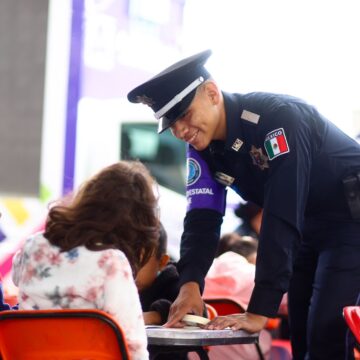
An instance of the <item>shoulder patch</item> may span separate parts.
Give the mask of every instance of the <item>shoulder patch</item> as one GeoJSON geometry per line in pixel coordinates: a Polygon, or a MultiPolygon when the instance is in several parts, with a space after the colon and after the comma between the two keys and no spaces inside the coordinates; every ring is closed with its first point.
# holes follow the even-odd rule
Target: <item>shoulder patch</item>
{"type": "Polygon", "coordinates": [[[257,114],[249,111],[244,109],[241,115],[241,119],[248,121],[252,123],[257,124],[259,120],[260,116],[260,115],[257,114]]]}
{"type": "Polygon", "coordinates": [[[290,152],[286,137],[285,132],[283,128],[279,128],[268,133],[265,138],[264,146],[266,151],[269,158],[269,160],[271,160],[277,157],[286,153],[290,152]]]}
{"type": "Polygon", "coordinates": [[[188,164],[187,169],[187,185],[190,186],[194,185],[197,182],[201,175],[201,167],[199,163],[196,159],[192,158],[188,158],[187,160],[188,164]]]}

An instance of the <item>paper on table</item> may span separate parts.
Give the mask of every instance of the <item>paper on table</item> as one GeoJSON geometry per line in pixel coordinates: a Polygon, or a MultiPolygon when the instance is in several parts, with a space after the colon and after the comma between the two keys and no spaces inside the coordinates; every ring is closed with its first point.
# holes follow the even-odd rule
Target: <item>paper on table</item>
{"type": "Polygon", "coordinates": [[[210,321],[208,318],[203,317],[195,315],[188,314],[183,317],[182,321],[186,324],[190,326],[205,325],[210,321]]]}

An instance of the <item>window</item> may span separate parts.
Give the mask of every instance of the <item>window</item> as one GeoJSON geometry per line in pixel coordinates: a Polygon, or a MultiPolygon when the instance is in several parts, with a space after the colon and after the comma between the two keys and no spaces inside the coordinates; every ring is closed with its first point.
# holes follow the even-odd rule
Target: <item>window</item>
{"type": "Polygon", "coordinates": [[[126,160],[139,160],[147,166],[160,185],[182,194],[185,194],[186,168],[186,145],[182,142],[174,137],[169,131],[165,132],[161,135],[157,134],[157,124],[147,123],[135,123],[122,123],[121,128],[120,158],[126,160]]]}

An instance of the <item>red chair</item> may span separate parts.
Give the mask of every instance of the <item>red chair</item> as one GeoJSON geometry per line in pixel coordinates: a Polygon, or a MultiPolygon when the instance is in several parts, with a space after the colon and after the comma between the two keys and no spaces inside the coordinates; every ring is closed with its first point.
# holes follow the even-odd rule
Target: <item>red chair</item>
{"type": "Polygon", "coordinates": [[[343,308],[343,315],[346,322],[351,332],[354,336],[356,341],[355,346],[354,353],[355,359],[360,359],[360,306],[348,306],[343,308]]]}
{"type": "Polygon", "coordinates": [[[5,360],[36,360],[40,359],[45,360],[110,360],[129,359],[128,351],[124,335],[121,328],[111,316],[102,311],[89,309],[83,310],[32,310],[6,311],[0,312],[0,359],[5,360]]]}
{"type": "MultiPolygon", "coordinates": [[[[244,308],[234,300],[225,298],[217,298],[215,299],[203,299],[208,304],[209,304],[215,308],[219,316],[223,316],[231,314],[241,313],[245,312],[244,308]]],[[[272,358],[277,359],[288,359],[292,358],[292,354],[290,342],[291,341],[279,339],[273,339],[272,342],[271,354],[272,358]]],[[[255,344],[260,359],[264,358],[259,344],[255,344]]],[[[268,330],[272,330],[275,323],[270,321],[266,327],[268,330]]],[[[272,320],[278,320],[276,319],[269,319],[272,320]]],[[[278,326],[278,322],[276,325],[278,326]]]]}
{"type": "Polygon", "coordinates": [[[217,316],[218,316],[218,314],[215,308],[211,305],[207,303],[205,303],[206,308],[208,317],[211,321],[212,320],[217,316]]]}
{"type": "MultiPolygon", "coordinates": [[[[224,298],[213,298],[211,299],[204,299],[205,303],[211,305],[216,311],[219,316],[223,316],[232,314],[236,314],[245,312],[245,311],[240,304],[239,304],[233,300],[224,298]]],[[[261,360],[265,359],[263,354],[259,343],[255,343],[256,349],[260,359],[261,360]]]]}

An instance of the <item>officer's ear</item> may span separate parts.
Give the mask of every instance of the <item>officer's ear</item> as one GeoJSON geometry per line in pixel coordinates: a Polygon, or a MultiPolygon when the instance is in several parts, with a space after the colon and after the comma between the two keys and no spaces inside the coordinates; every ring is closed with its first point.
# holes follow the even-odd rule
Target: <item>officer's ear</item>
{"type": "Polygon", "coordinates": [[[209,99],[213,105],[218,105],[218,104],[220,101],[220,91],[217,85],[214,81],[210,80],[208,80],[204,85],[204,91],[206,95],[209,99]]]}

